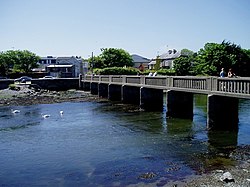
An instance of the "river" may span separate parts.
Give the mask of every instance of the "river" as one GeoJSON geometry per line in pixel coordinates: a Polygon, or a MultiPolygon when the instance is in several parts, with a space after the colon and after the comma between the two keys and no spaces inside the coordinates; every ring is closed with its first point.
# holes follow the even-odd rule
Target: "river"
{"type": "Polygon", "coordinates": [[[219,169],[227,165],[234,165],[233,160],[225,158],[237,145],[250,145],[249,135],[250,131],[250,101],[241,100],[239,104],[239,131],[235,133],[208,133],[206,129],[206,97],[196,95],[194,101],[194,120],[170,119],[166,118],[166,106],[162,112],[148,112],[136,110],[124,110],[124,105],[117,103],[105,102],[101,103],[95,102],[80,102],[32,105],[28,106],[8,106],[0,107],[0,186],[103,186],[134,186],[146,184],[162,186],[171,181],[179,181],[189,176],[203,173],[213,169],[219,169]],[[10,109],[19,109],[20,113],[13,114],[10,109]],[[41,114],[50,114],[49,118],[43,118],[41,114]],[[59,114],[62,109],[64,111],[63,115],[59,114]],[[217,157],[222,154],[224,159],[217,157]]]}

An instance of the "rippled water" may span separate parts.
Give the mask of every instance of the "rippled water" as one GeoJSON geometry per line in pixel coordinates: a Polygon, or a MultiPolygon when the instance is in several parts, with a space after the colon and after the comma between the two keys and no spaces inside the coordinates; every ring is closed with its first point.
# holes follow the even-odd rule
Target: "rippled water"
{"type": "Polygon", "coordinates": [[[0,186],[123,186],[141,183],[154,183],[161,187],[171,180],[181,180],[187,176],[200,173],[207,169],[204,160],[204,155],[211,155],[215,152],[222,151],[227,146],[250,144],[249,135],[250,131],[249,124],[250,101],[240,101],[240,119],[238,137],[236,133],[214,134],[208,134],[206,130],[206,98],[201,96],[195,96],[194,120],[167,119],[165,106],[163,112],[144,112],[136,110],[123,110],[124,106],[120,104],[87,102],[50,104],[23,106],[0,107],[0,186]],[[22,112],[16,114],[12,114],[10,109],[17,109],[22,112]],[[50,114],[50,118],[44,119],[41,114],[50,114]],[[230,137],[230,141],[225,141],[225,137],[230,137]],[[62,109],[64,114],[60,115],[62,109]]]}

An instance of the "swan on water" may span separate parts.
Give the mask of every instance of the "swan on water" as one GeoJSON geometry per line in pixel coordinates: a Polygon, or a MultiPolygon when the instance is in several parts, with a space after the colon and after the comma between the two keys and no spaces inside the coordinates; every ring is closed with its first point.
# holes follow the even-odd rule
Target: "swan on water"
{"type": "Polygon", "coordinates": [[[45,119],[51,116],[48,114],[41,114],[44,119],[45,119]]]}
{"type": "Polygon", "coordinates": [[[20,110],[15,110],[11,109],[11,111],[13,114],[20,113],[20,110]]]}

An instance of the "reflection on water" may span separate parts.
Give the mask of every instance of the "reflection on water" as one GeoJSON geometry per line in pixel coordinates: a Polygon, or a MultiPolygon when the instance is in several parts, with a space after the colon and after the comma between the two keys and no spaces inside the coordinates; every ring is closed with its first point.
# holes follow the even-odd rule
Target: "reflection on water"
{"type": "Polygon", "coordinates": [[[73,103],[62,103],[27,106],[0,107],[0,186],[102,186],[125,186],[130,184],[147,183],[154,183],[158,186],[162,186],[171,180],[180,180],[189,175],[202,173],[215,168],[221,168],[221,166],[235,164],[226,156],[235,146],[250,143],[247,137],[250,131],[248,126],[250,102],[240,102],[240,118],[238,134],[226,132],[222,133],[211,133],[206,131],[206,96],[196,96],[194,100],[194,120],[170,119],[166,118],[166,110],[165,105],[163,112],[143,112],[132,106],[113,103],[97,103],[93,102],[73,103]],[[11,109],[17,109],[21,111],[18,115],[11,113],[11,109]],[[40,114],[49,114],[50,118],[44,119],[40,114]],[[61,110],[65,112],[60,116],[61,110]]]}

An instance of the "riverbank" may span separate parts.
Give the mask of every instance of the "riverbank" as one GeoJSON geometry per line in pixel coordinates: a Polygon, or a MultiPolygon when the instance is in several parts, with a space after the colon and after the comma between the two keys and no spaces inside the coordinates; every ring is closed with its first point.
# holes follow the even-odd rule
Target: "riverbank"
{"type": "MultiPolygon", "coordinates": [[[[201,172],[196,175],[187,178],[180,181],[174,181],[170,183],[165,184],[164,186],[188,186],[186,187],[197,186],[209,187],[220,186],[229,186],[233,187],[244,186],[250,186],[250,146],[245,146],[243,147],[238,147],[229,155],[221,155],[221,160],[227,157],[226,159],[234,161],[234,164],[226,167],[221,166],[217,166],[216,169],[212,170],[208,172],[201,172]]],[[[90,93],[78,90],[71,90],[60,92],[44,90],[37,90],[24,86],[14,90],[6,89],[4,90],[0,90],[0,106],[7,106],[43,104],[55,103],[62,102],[73,102],[96,101],[101,101],[101,99],[96,96],[91,95],[90,93]]],[[[152,184],[145,183],[141,184],[137,184],[136,186],[162,186],[160,181],[152,184]]],[[[151,178],[156,175],[149,173],[151,178]]],[[[216,160],[217,164],[219,165],[220,160],[216,160]]]]}
{"type": "Polygon", "coordinates": [[[33,88],[31,88],[27,86],[21,86],[14,89],[8,89],[0,90],[0,106],[16,105],[23,105],[44,104],[54,103],[65,102],[75,102],[92,101],[99,100],[99,98],[90,94],[89,92],[86,92],[78,90],[58,91],[40,90],[38,91],[33,88]]]}

